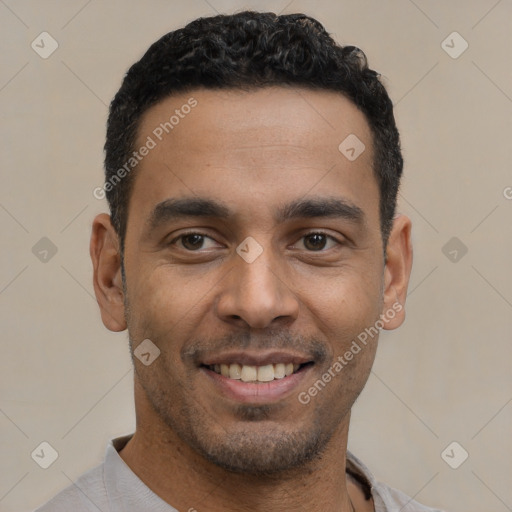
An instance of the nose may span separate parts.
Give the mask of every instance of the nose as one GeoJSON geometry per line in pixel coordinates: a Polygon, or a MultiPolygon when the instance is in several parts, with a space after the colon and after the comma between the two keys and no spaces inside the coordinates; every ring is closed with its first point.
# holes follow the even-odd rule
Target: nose
{"type": "Polygon", "coordinates": [[[270,250],[265,250],[256,260],[249,263],[237,255],[234,266],[221,282],[222,290],[216,302],[216,314],[225,322],[239,326],[260,329],[291,324],[297,318],[299,309],[299,301],[288,284],[282,262],[278,262],[273,257],[270,250]]]}

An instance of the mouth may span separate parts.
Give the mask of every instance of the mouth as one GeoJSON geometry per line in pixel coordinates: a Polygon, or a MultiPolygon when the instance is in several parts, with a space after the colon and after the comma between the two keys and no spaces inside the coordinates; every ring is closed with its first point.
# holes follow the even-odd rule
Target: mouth
{"type": "Polygon", "coordinates": [[[315,362],[309,358],[282,352],[254,355],[239,352],[230,354],[219,355],[200,364],[201,373],[208,379],[210,390],[237,402],[261,404],[277,402],[291,395],[307,377],[315,362]]]}
{"type": "Polygon", "coordinates": [[[238,363],[225,363],[210,365],[201,365],[207,369],[230,380],[238,380],[243,382],[264,383],[270,382],[288,377],[296,373],[309,366],[315,364],[311,361],[300,364],[289,362],[284,362],[272,363],[258,366],[238,363]]]}

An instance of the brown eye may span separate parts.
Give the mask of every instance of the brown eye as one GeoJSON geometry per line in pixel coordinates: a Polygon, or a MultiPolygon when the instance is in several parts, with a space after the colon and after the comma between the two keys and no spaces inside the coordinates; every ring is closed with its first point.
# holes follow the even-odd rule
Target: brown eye
{"type": "Polygon", "coordinates": [[[324,249],[326,245],[327,241],[327,236],[321,233],[312,233],[304,237],[305,243],[304,241],[304,246],[309,250],[316,251],[324,249]]]}
{"type": "Polygon", "coordinates": [[[222,245],[217,242],[214,238],[202,232],[190,231],[177,236],[166,245],[174,247],[183,252],[196,252],[202,254],[208,253],[215,249],[222,248],[222,245]]]}
{"type": "Polygon", "coordinates": [[[322,232],[311,232],[306,234],[301,237],[299,246],[294,248],[304,249],[309,252],[326,252],[330,249],[336,248],[336,246],[340,246],[344,244],[332,236],[326,233],[322,232]]]}
{"type": "Polygon", "coordinates": [[[201,249],[204,243],[204,236],[199,234],[188,234],[180,236],[182,245],[185,249],[193,251],[196,250],[201,249]]]}

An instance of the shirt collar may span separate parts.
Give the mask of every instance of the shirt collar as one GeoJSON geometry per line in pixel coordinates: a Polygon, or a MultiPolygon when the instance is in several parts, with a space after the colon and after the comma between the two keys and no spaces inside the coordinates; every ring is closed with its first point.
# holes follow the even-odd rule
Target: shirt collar
{"type": "Polygon", "coordinates": [[[141,480],[124,461],[118,453],[127,443],[134,434],[131,434],[114,439],[108,444],[105,455],[104,474],[104,481],[110,509],[113,512],[131,512],[143,510],[150,510],[153,512],[178,512],[177,510],[165,502],[148,487],[141,480]]]}

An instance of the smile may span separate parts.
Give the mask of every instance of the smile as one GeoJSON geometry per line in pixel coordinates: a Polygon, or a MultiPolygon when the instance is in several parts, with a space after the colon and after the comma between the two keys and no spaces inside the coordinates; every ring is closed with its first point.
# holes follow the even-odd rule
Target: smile
{"type": "Polygon", "coordinates": [[[282,379],[291,375],[299,371],[302,367],[312,363],[299,364],[278,362],[259,366],[235,363],[229,364],[224,363],[212,365],[206,365],[206,368],[229,379],[236,380],[240,380],[243,382],[270,382],[276,379],[282,379]]]}
{"type": "MultiPolygon", "coordinates": [[[[245,364],[233,362],[227,363],[202,364],[200,368],[202,374],[209,382],[208,389],[212,392],[239,403],[251,403],[255,404],[274,403],[293,395],[304,387],[303,383],[314,367],[314,361],[300,362],[280,362],[272,363],[267,360],[258,365],[253,361],[249,361],[245,364]]],[[[230,359],[234,362],[238,359],[230,359]]]]}

